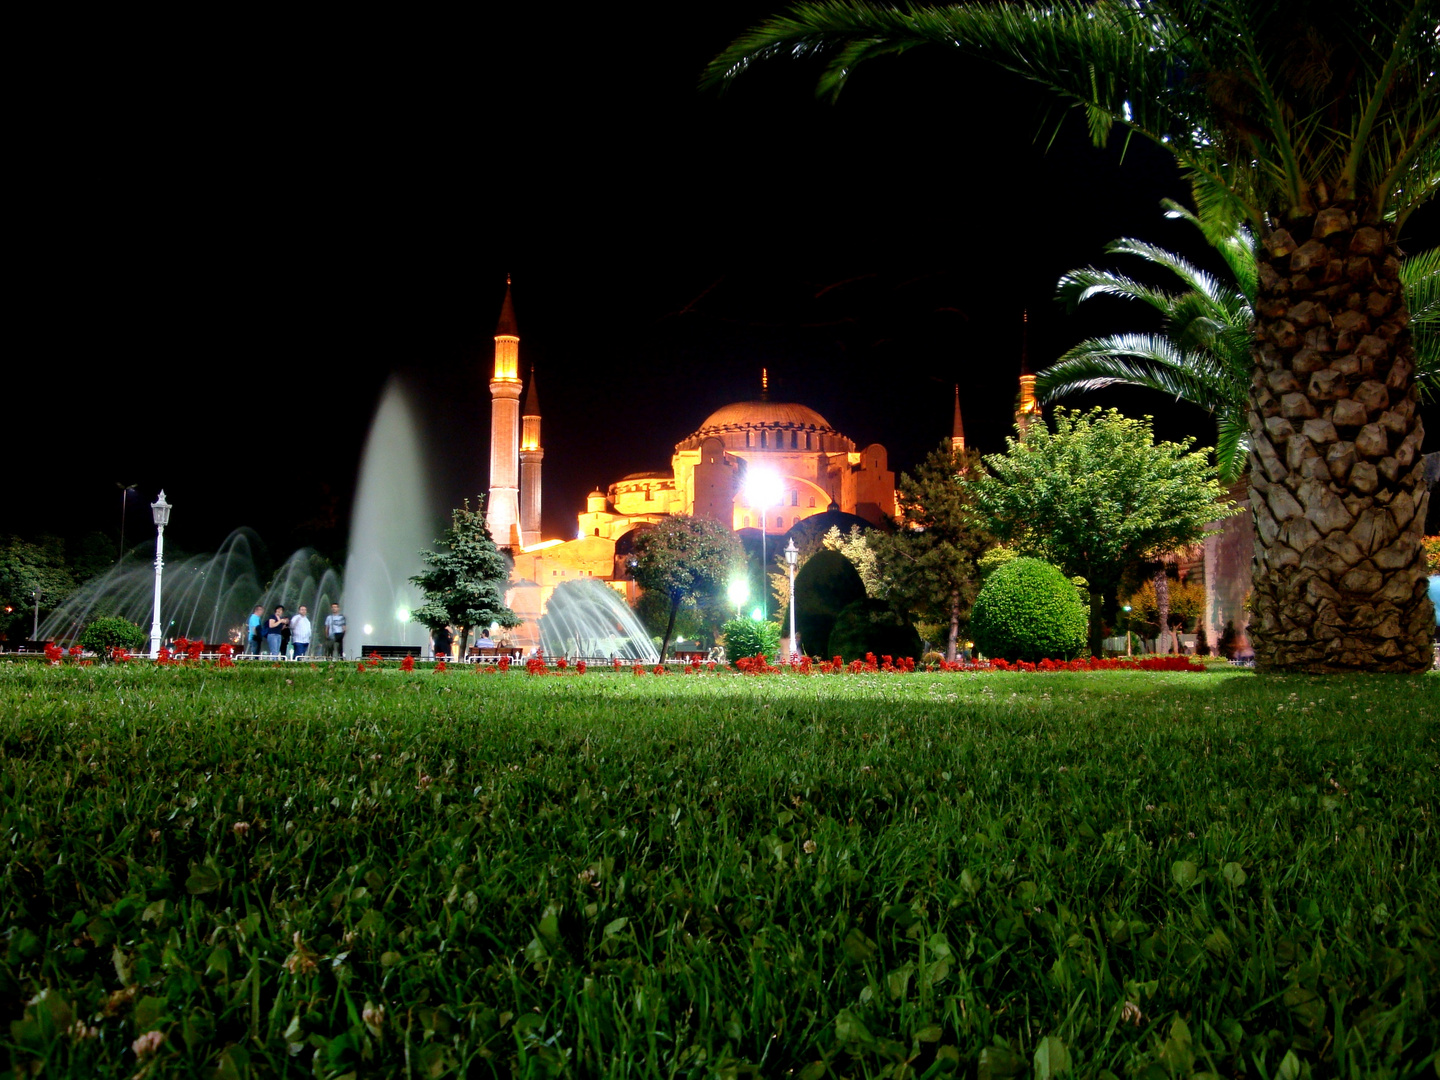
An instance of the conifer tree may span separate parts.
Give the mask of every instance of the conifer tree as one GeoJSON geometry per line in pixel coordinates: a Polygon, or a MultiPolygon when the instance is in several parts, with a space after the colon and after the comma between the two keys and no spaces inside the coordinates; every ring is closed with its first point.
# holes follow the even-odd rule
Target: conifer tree
{"type": "Polygon", "coordinates": [[[493,541],[484,517],[483,498],[477,498],[477,509],[470,510],[468,499],[452,513],[452,524],[436,542],[441,550],[419,552],[430,569],[409,579],[424,593],[424,604],[412,611],[413,618],[433,631],[450,624],[460,629],[460,652],[463,657],[470,629],[495,624],[510,629],[522,622],[504,602],[503,591],[509,576],[509,568],[493,541]]]}
{"type": "Polygon", "coordinates": [[[961,477],[979,462],[973,454],[955,455],[948,439],[929,454],[913,475],[903,472],[895,488],[901,518],[896,532],[890,535],[870,534],[865,538],[875,554],[875,572],[880,580],[884,598],[895,610],[919,614],[946,626],[946,658],[955,661],[960,624],[978,590],[977,558],[993,541],[976,512],[974,490],[961,477]]]}

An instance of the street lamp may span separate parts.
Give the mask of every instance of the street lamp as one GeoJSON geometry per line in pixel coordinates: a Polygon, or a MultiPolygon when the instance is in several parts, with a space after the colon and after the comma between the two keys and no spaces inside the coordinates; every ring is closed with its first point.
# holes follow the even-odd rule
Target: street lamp
{"type": "Polygon", "coordinates": [[[1127,657],[1131,657],[1131,632],[1129,615],[1132,609],[1132,605],[1124,605],[1123,610],[1127,616],[1127,657]]]}
{"type": "Polygon", "coordinates": [[[781,497],[781,484],[778,477],[767,471],[757,471],[750,474],[746,486],[747,499],[753,507],[758,504],[761,510],[762,570],[761,576],[762,594],[762,619],[768,619],[768,589],[765,583],[768,570],[766,547],[767,527],[766,511],[769,505],[780,502],[781,497]]]}
{"type": "Polygon", "coordinates": [[[792,658],[795,652],[795,575],[799,553],[792,536],[788,541],[784,554],[789,572],[789,651],[792,658]]]}
{"type": "Polygon", "coordinates": [[[163,537],[164,529],[168,522],[172,507],[166,500],[163,488],[155,503],[151,504],[152,515],[157,531],[155,565],[154,602],[152,624],[150,638],[150,657],[154,659],[158,658],[162,634],[161,623],[161,602],[163,559],[163,537]]]}

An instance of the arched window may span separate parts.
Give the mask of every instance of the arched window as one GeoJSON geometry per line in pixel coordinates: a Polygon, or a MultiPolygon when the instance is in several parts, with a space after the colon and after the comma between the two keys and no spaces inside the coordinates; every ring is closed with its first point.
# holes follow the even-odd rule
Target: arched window
{"type": "Polygon", "coordinates": [[[798,506],[798,490],[792,490],[790,493],[790,506],[798,506]]]}
{"type": "Polygon", "coordinates": [[[792,429],[790,443],[791,449],[796,449],[798,446],[798,433],[792,429]]]}
{"type": "Polygon", "coordinates": [[[600,534],[600,530],[598,527],[594,529],[594,535],[598,537],[600,534]]]}
{"type": "Polygon", "coordinates": [[[767,433],[764,431],[760,431],[760,449],[767,449],[767,433]]]}
{"type": "Polygon", "coordinates": [[[748,528],[751,526],[751,517],[747,515],[743,517],[743,527],[748,528]]]}
{"type": "Polygon", "coordinates": [[[808,500],[808,504],[809,508],[815,508],[816,504],[816,500],[814,496],[810,496],[808,500]]]}

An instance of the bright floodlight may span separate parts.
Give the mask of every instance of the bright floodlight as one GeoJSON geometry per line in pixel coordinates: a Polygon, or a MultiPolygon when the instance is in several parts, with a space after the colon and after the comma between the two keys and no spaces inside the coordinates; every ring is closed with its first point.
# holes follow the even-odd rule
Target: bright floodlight
{"type": "Polygon", "coordinates": [[[373,634],[373,627],[369,624],[365,624],[363,627],[363,631],[367,636],[373,634]]]}
{"type": "Polygon", "coordinates": [[[749,474],[745,487],[747,498],[751,506],[766,507],[777,504],[782,500],[783,488],[780,478],[774,473],[763,470],[756,470],[749,474]]]}
{"type": "Polygon", "coordinates": [[[751,616],[752,620],[759,622],[764,621],[764,615],[761,608],[758,607],[752,610],[751,616]]]}
{"type": "Polygon", "coordinates": [[[402,605],[397,607],[395,613],[395,619],[400,623],[406,623],[410,621],[411,617],[411,610],[407,607],[402,605]]]}
{"type": "Polygon", "coordinates": [[[744,578],[738,578],[728,583],[727,594],[732,604],[739,608],[748,598],[749,593],[748,583],[744,578]]]}

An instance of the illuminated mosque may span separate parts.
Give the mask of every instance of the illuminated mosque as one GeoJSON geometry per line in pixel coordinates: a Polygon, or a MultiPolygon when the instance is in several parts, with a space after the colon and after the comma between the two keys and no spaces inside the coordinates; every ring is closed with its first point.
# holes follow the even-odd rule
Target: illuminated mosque
{"type": "Polygon", "coordinates": [[[541,420],[534,374],[522,385],[519,362],[519,333],[508,283],[495,338],[487,525],[498,546],[510,549],[513,559],[511,606],[526,620],[539,615],[551,591],[564,582],[588,577],[603,581],[633,601],[634,587],[627,574],[627,562],[637,533],[676,513],[709,518],[734,530],[763,529],[768,536],[781,536],[808,517],[838,511],[879,527],[896,515],[895,484],[885,447],[875,444],[859,447],[814,410],[802,404],[770,401],[764,376],[760,400],[733,403],[716,410],[675,447],[669,469],[631,474],[589,494],[573,540],[541,540],[541,420]],[[747,478],[761,468],[774,478],[778,499],[761,508],[747,491],[747,478]]]}

